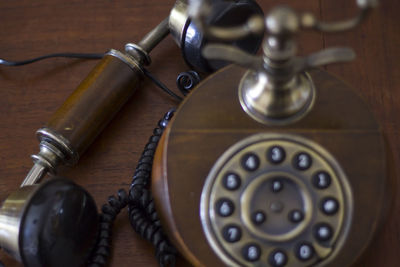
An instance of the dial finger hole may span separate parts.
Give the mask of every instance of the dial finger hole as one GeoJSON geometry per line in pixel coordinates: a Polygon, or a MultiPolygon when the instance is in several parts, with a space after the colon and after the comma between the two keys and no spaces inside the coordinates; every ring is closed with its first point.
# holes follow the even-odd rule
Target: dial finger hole
{"type": "Polygon", "coordinates": [[[235,208],[234,204],[231,200],[224,198],[219,200],[218,200],[215,206],[218,215],[219,215],[223,217],[227,217],[233,214],[235,208]]]}
{"type": "Polygon", "coordinates": [[[333,229],[329,224],[325,223],[318,223],[314,228],[314,236],[317,241],[322,242],[328,241],[332,238],[333,234],[333,229]]]}
{"type": "Polygon", "coordinates": [[[274,267],[281,267],[285,266],[288,260],[288,258],[285,252],[282,250],[277,249],[272,252],[269,257],[269,263],[274,267]]]}
{"type": "Polygon", "coordinates": [[[304,242],[297,246],[296,251],[295,253],[297,258],[302,261],[307,261],[311,259],[314,255],[314,250],[313,246],[309,243],[308,242],[304,242]]]}
{"type": "Polygon", "coordinates": [[[339,203],[335,198],[331,197],[327,197],[322,200],[320,209],[325,215],[329,215],[330,216],[334,215],[338,212],[339,208],[339,203]]]}

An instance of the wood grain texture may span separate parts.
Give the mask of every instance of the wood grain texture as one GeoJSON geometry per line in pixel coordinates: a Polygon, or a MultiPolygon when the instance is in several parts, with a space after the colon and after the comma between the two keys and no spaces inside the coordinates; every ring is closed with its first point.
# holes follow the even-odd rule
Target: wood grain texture
{"type": "MultiPolygon", "coordinates": [[[[12,60],[26,59],[54,52],[104,52],[110,48],[121,49],[126,42],[136,42],[168,15],[174,0],[120,0],[116,1],[104,0],[35,0],[16,1],[0,1],[0,57],[12,60]]],[[[18,187],[32,165],[29,155],[38,152],[38,143],[35,139],[35,131],[46,123],[51,116],[97,63],[93,61],[62,59],[53,59],[21,67],[0,67],[0,201],[18,187]]],[[[303,54],[334,45],[352,46],[359,57],[351,64],[327,67],[328,71],[332,72],[355,88],[367,101],[388,136],[389,143],[394,152],[394,164],[400,166],[400,62],[400,21],[397,14],[400,7],[400,2],[396,0],[382,0],[379,8],[371,15],[371,19],[355,30],[348,33],[323,35],[312,32],[301,33],[300,37],[299,52],[303,54]]],[[[121,187],[128,188],[134,169],[146,142],[157,122],[168,109],[177,104],[148,81],[144,81],[139,89],[83,156],[77,166],[60,170],[60,175],[71,178],[90,192],[100,206],[121,187]]],[[[131,230],[126,214],[122,213],[115,223],[111,266],[157,266],[152,247],[131,230]]],[[[398,257],[400,229],[400,198],[396,198],[393,215],[388,221],[372,252],[366,256],[364,266],[393,266],[398,257]]],[[[172,39],[168,37],[151,54],[154,63],[148,68],[169,87],[175,89],[175,79],[179,72],[187,70],[179,50],[172,39]]],[[[315,0],[295,1],[284,1],[300,10],[309,10],[327,20],[354,15],[354,4],[350,1],[315,0]]],[[[0,251],[0,257],[8,267],[22,266],[0,251]]],[[[259,0],[260,4],[265,11],[282,1],[259,0]]]]}

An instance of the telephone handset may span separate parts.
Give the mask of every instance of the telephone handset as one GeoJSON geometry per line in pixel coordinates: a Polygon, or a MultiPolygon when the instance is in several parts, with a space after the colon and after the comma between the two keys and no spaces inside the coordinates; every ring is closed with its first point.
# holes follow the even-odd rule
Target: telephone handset
{"type": "MultiPolygon", "coordinates": [[[[351,60],[354,56],[352,50],[345,48],[326,49],[305,58],[296,57],[293,36],[300,27],[328,31],[341,31],[356,26],[373,5],[373,1],[358,1],[361,12],[359,16],[343,23],[321,23],[309,14],[299,15],[287,7],[276,7],[265,17],[265,28],[269,36],[264,40],[262,57],[252,56],[230,46],[211,44],[202,51],[206,58],[230,60],[240,66],[230,66],[218,72],[200,84],[182,104],[160,141],[153,169],[152,189],[161,218],[171,239],[184,256],[196,266],[320,266],[349,266],[356,262],[371,240],[385,214],[390,198],[390,153],[378,124],[362,99],[347,85],[328,73],[314,67],[332,63],[351,60]]],[[[191,14],[203,30],[208,27],[204,20],[208,5],[202,5],[203,9],[198,9],[191,14]]],[[[207,32],[215,37],[229,39],[234,31],[213,28],[207,32]]],[[[245,36],[249,31],[243,30],[241,35],[245,36]]],[[[254,28],[264,28],[264,23],[254,28]]]]}

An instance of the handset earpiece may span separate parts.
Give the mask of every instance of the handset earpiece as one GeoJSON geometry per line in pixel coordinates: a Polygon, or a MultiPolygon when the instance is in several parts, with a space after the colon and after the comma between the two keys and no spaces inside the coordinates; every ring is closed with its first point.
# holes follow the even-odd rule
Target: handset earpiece
{"type": "Polygon", "coordinates": [[[53,178],[39,185],[24,186],[10,195],[2,205],[0,211],[0,243],[3,249],[28,267],[53,266],[81,266],[86,260],[95,244],[98,226],[98,216],[95,202],[88,192],[68,179],[53,178]]]}
{"type": "MultiPolygon", "coordinates": [[[[178,45],[181,49],[182,55],[186,63],[192,68],[200,72],[209,73],[223,67],[230,62],[219,60],[210,60],[205,58],[202,54],[202,50],[210,41],[209,39],[189,17],[187,12],[188,6],[187,0],[178,0],[175,5],[170,14],[169,21],[169,26],[171,34],[178,45]]],[[[215,0],[211,2],[212,12],[206,20],[210,25],[221,26],[234,26],[244,24],[251,16],[263,16],[263,11],[255,1],[251,0],[229,1],[215,0]]],[[[260,46],[263,38],[263,34],[253,34],[231,42],[225,42],[245,51],[252,54],[256,53],[260,46]]]]}

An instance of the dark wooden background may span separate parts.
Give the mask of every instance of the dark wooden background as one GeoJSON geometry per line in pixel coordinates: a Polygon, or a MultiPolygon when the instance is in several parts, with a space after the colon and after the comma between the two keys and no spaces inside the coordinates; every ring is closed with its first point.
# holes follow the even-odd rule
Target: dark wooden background
{"type": "MultiPolygon", "coordinates": [[[[169,14],[174,0],[67,0],[20,0],[16,1],[0,1],[0,58],[19,60],[56,52],[104,52],[110,48],[121,49],[125,43],[137,41],[169,14]]],[[[34,132],[42,126],[97,62],[69,59],[52,59],[21,67],[0,67],[0,199],[4,200],[10,192],[17,189],[32,165],[30,155],[39,151],[34,132]]],[[[354,87],[365,98],[386,133],[393,152],[395,165],[400,166],[400,62],[400,2],[396,0],[382,0],[380,6],[364,24],[351,32],[336,34],[321,34],[308,31],[300,34],[299,54],[303,54],[336,45],[353,47],[358,56],[354,62],[344,65],[330,66],[326,68],[354,87]]],[[[128,103],[88,150],[75,168],[61,170],[60,174],[70,178],[87,189],[94,197],[99,206],[120,188],[128,189],[135,165],[148,138],[160,117],[176,103],[163,93],[149,81],[145,81],[128,103]]],[[[115,224],[111,266],[157,266],[152,247],[136,235],[131,229],[124,211],[118,218],[115,224]]],[[[393,206],[394,211],[360,266],[394,266],[400,264],[400,196],[393,206]]],[[[152,52],[153,64],[149,69],[169,87],[175,89],[175,80],[178,73],[188,70],[173,39],[169,37],[152,52]]],[[[333,20],[352,16],[355,12],[355,1],[343,0],[316,0],[290,1],[285,1],[298,9],[311,11],[323,20],[333,20]]],[[[283,2],[275,0],[258,0],[266,13],[273,6],[283,2]]],[[[1,251],[0,256],[7,266],[21,266],[1,251]]]]}

